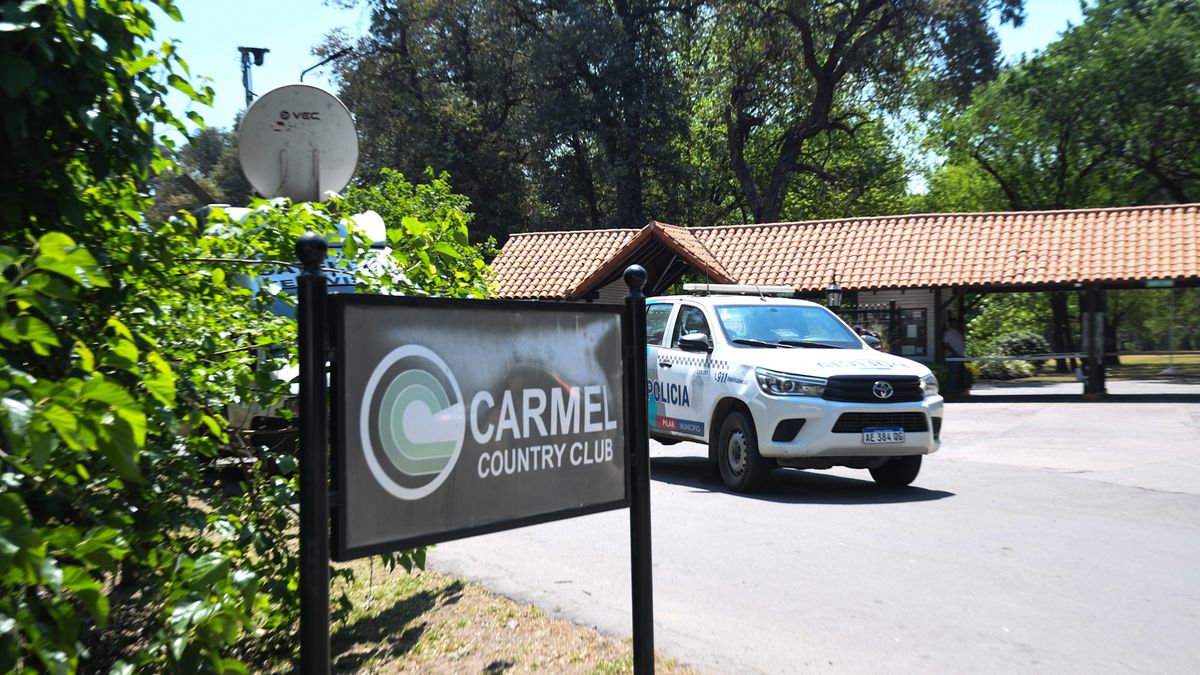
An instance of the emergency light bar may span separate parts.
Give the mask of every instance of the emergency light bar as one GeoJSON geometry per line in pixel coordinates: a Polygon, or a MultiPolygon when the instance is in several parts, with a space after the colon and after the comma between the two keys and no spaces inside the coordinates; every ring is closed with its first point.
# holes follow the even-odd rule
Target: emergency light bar
{"type": "Polygon", "coordinates": [[[796,292],[795,288],[788,286],[752,285],[744,284],[718,284],[696,283],[685,283],[682,288],[689,293],[714,294],[740,294],[764,296],[768,295],[779,296],[793,296],[796,292]]]}

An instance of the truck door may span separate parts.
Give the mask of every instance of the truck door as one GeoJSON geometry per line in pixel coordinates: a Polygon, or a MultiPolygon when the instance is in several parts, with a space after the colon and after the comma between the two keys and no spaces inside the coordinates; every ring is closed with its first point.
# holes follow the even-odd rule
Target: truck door
{"type": "Polygon", "coordinates": [[[659,364],[662,354],[664,338],[668,335],[667,330],[670,319],[676,306],[669,303],[652,303],[647,305],[646,327],[647,355],[647,416],[650,429],[656,430],[656,422],[659,411],[658,401],[655,397],[656,383],[660,382],[660,369],[659,364]]]}
{"type": "Polygon", "coordinates": [[[661,409],[659,427],[675,435],[703,439],[708,412],[708,382],[711,377],[711,353],[682,350],[679,344],[680,337],[694,333],[702,333],[712,339],[710,327],[702,309],[695,305],[681,304],[674,321],[669,347],[664,349],[659,357],[660,389],[656,394],[661,409]]]}

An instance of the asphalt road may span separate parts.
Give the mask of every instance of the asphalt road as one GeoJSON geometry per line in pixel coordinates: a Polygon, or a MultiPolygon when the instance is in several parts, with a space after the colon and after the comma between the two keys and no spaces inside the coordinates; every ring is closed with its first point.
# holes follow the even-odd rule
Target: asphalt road
{"type": "MultiPolygon", "coordinates": [[[[1200,667],[1200,403],[970,403],[948,403],[943,451],[928,459],[915,487],[897,490],[875,487],[865,471],[776,471],[768,491],[753,498],[727,493],[709,472],[697,445],[653,446],[652,487],[656,645],[659,653],[708,672],[731,673],[1198,672],[1200,667]]],[[[429,556],[433,567],[486,583],[499,592],[618,637],[631,635],[627,511],[618,511],[439,545],[429,556]]]]}

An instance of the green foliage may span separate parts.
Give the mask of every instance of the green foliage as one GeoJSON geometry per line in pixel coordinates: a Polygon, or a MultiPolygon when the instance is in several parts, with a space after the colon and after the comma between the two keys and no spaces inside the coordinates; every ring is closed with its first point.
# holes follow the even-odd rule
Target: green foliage
{"type": "MultiPolygon", "coordinates": [[[[274,410],[290,390],[279,374],[289,358],[271,346],[295,344],[294,322],[269,310],[291,297],[256,278],[292,257],[297,236],[311,230],[335,240],[345,230],[348,262],[376,272],[362,279],[366,289],[476,296],[486,294],[485,267],[465,241],[466,204],[439,179],[429,186],[409,186],[388,253],[371,253],[365,237],[340,217],[346,206],[253,201],[248,216],[235,222],[218,208],[202,224],[186,214],[161,223],[143,218],[151,203],[138,186],[171,166],[154,137],[155,123],[183,126],[161,103],[166,86],[206,99],[185,80],[171,44],[156,53],[146,47],[154,32],[147,8],[139,2],[48,2],[4,3],[0,61],[39,63],[35,82],[4,70],[5,156],[25,170],[5,175],[0,246],[0,615],[0,672],[146,671],[248,672],[246,665],[293,659],[298,611],[294,460],[246,443],[225,417],[226,404],[274,410]],[[27,136],[10,133],[23,123],[27,136]]],[[[405,567],[424,564],[423,550],[392,558],[405,567]]],[[[179,15],[171,0],[157,1],[170,17],[179,15]]]]}
{"type": "Polygon", "coordinates": [[[1014,333],[1044,334],[1051,321],[1051,313],[1046,293],[1013,293],[1009,294],[990,294],[980,298],[969,315],[967,323],[966,346],[969,355],[978,356],[992,353],[991,344],[1000,337],[1014,333]]]}
{"type": "MultiPolygon", "coordinates": [[[[202,104],[211,101],[211,88],[195,88],[178,73],[187,69],[171,43],[154,48],[149,45],[154,26],[149,7],[134,0],[47,0],[27,2],[5,2],[0,17],[0,103],[5,109],[0,134],[0,206],[0,232],[17,232],[33,221],[46,228],[65,223],[81,228],[91,219],[89,211],[123,206],[112,194],[150,176],[153,167],[163,167],[155,142],[156,127],[171,126],[183,132],[185,126],[161,103],[172,89],[202,104]],[[94,190],[77,190],[81,180],[94,181],[94,190]],[[104,180],[115,180],[119,185],[103,186],[104,180]]],[[[170,14],[178,14],[172,0],[157,0],[156,4],[170,14]]],[[[171,145],[165,135],[160,142],[171,145]]]]}
{"type": "Polygon", "coordinates": [[[1036,370],[1034,365],[1027,361],[980,361],[974,363],[979,379],[1000,380],[1008,380],[1029,377],[1035,374],[1036,370]]]}
{"type": "MultiPolygon", "coordinates": [[[[1021,0],[917,0],[900,4],[855,0],[832,7],[820,2],[635,1],[614,3],[548,3],[529,0],[451,0],[447,2],[358,0],[373,10],[371,30],[339,64],[342,98],[358,114],[366,168],[397,167],[411,176],[427,166],[454,174],[457,186],[482,209],[473,240],[520,230],[640,227],[650,218],[687,225],[878,214],[901,210],[908,175],[883,121],[885,111],[900,107],[918,71],[941,93],[958,97],[994,75],[996,43],[987,15],[997,11],[1003,21],[1019,21],[1021,0]]],[[[320,50],[327,55],[352,45],[336,34],[320,50]]]]}
{"type": "Polygon", "coordinates": [[[193,211],[210,204],[219,203],[241,206],[248,204],[254,193],[240,168],[236,133],[215,127],[208,127],[195,132],[184,146],[173,153],[175,169],[155,176],[149,181],[154,200],[148,216],[154,221],[165,220],[181,210],[193,211]],[[189,189],[189,179],[208,195],[202,198],[189,189]]]}
{"type": "Polygon", "coordinates": [[[426,172],[427,183],[415,184],[408,182],[401,173],[384,168],[377,183],[369,187],[350,187],[340,207],[347,213],[376,212],[387,226],[387,243],[391,250],[392,261],[388,271],[361,277],[372,280],[381,290],[427,295],[460,296],[484,298],[488,296],[485,255],[495,255],[494,242],[490,240],[477,247],[470,245],[468,226],[473,217],[468,199],[451,191],[447,174],[435,176],[431,169],[426,172]]]}
{"type": "MultiPolygon", "coordinates": [[[[990,351],[996,355],[1003,356],[1042,355],[1051,353],[1052,349],[1048,341],[1041,334],[1019,332],[1002,335],[993,340],[990,345],[990,351]]],[[[1028,361],[1037,373],[1045,365],[1045,359],[1028,361]]]]}
{"type": "Polygon", "coordinates": [[[1119,319],[1118,344],[1121,350],[1136,351],[1164,351],[1170,348],[1182,350],[1200,350],[1200,288],[1177,288],[1173,289],[1134,289],[1108,292],[1108,312],[1119,319]]]}
{"type": "Polygon", "coordinates": [[[1045,354],[1050,353],[1050,345],[1044,337],[1038,334],[1018,332],[1016,333],[1009,333],[998,337],[990,343],[991,350],[998,355],[1007,356],[1015,356],[1045,354]]]}
{"type": "Polygon", "coordinates": [[[1194,48],[1200,38],[1200,3],[1171,0],[1101,0],[1085,10],[1084,20],[1039,54],[1010,68],[996,81],[977,90],[966,110],[946,106],[932,149],[947,156],[947,162],[931,176],[926,210],[995,209],[1023,210],[1117,206],[1143,203],[1190,202],[1200,198],[1200,94],[1193,85],[1200,77],[1200,53],[1194,48]]]}
{"type": "MultiPolygon", "coordinates": [[[[730,170],[755,223],[778,221],[788,198],[812,185],[792,185],[802,175],[828,183],[838,183],[835,171],[839,167],[829,149],[879,119],[884,110],[894,111],[907,102],[917,74],[922,72],[940,94],[960,97],[995,74],[996,38],[986,19],[993,10],[1005,21],[1020,22],[1021,2],[914,2],[901,4],[860,1],[843,3],[836,10],[821,2],[713,3],[712,16],[701,14],[699,34],[706,45],[704,78],[718,100],[728,151],[730,170]]],[[[887,187],[886,170],[864,166],[864,174],[848,181],[851,190],[873,187],[868,175],[887,187]]]]}

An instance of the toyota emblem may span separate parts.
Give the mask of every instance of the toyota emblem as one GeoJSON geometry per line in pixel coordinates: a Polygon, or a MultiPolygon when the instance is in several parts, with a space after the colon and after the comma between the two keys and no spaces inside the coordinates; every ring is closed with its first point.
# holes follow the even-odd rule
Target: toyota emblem
{"type": "Polygon", "coordinates": [[[872,391],[875,396],[880,399],[888,399],[892,397],[894,393],[894,388],[888,381],[876,381],[872,387],[872,391]]]}

